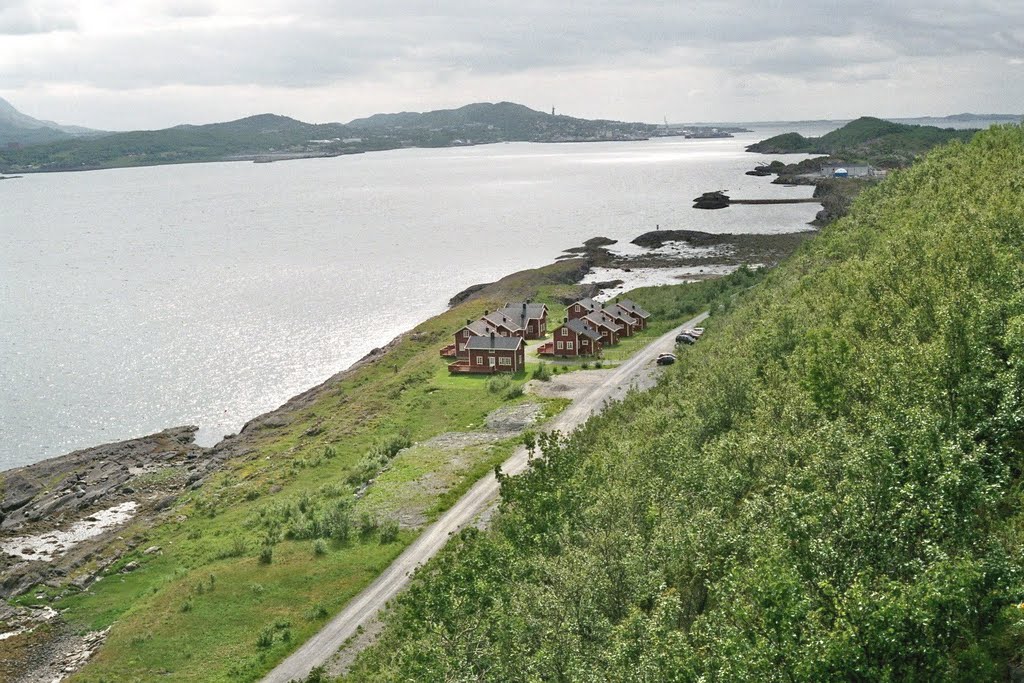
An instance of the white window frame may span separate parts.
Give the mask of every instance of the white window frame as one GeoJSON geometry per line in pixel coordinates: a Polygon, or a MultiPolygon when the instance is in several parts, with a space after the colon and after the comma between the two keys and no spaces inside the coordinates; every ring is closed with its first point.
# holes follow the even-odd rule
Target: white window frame
{"type": "Polygon", "coordinates": [[[558,350],[562,350],[564,346],[564,343],[561,341],[557,341],[556,344],[556,349],[558,350]]]}
{"type": "Polygon", "coordinates": [[[503,357],[499,357],[499,360],[498,364],[502,366],[513,366],[512,358],[505,356],[501,356],[503,357]]]}
{"type": "Polygon", "coordinates": [[[569,341],[567,342],[566,343],[566,350],[570,351],[574,349],[574,342],[570,341],[569,341]]]}
{"type": "Polygon", "coordinates": [[[492,356],[488,356],[488,363],[489,367],[495,367],[496,363],[495,358],[492,354],[492,356]]]}
{"type": "Polygon", "coordinates": [[[477,359],[477,365],[484,365],[484,356],[479,356],[478,354],[477,359]]]}

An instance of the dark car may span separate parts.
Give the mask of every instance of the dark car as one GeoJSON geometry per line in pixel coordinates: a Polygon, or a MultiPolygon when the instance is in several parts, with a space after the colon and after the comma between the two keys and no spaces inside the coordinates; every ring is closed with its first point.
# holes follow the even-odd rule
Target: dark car
{"type": "Polygon", "coordinates": [[[681,333],[676,336],[675,340],[677,344],[685,344],[690,345],[696,343],[696,338],[685,333],[681,333]]]}
{"type": "Polygon", "coordinates": [[[668,365],[673,364],[676,360],[676,355],[669,353],[663,353],[658,356],[656,362],[659,365],[668,365]]]}

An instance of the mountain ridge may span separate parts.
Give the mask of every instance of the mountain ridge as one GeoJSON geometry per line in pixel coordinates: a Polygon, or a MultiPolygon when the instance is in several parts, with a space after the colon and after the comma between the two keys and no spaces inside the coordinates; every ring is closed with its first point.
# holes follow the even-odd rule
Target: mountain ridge
{"type": "Polygon", "coordinates": [[[14,144],[19,145],[29,145],[38,144],[83,136],[103,135],[107,132],[74,125],[66,125],[47,120],[37,119],[22,112],[5,99],[0,96],[0,145],[14,144]]]}

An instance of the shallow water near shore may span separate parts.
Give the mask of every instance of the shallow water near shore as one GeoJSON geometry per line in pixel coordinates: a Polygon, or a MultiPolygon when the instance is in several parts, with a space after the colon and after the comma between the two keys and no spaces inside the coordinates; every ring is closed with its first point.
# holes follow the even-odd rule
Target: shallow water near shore
{"type": "Polygon", "coordinates": [[[598,234],[625,242],[654,227],[722,232],[777,233],[804,230],[819,206],[808,204],[693,211],[688,200],[710,189],[728,189],[735,197],[807,197],[810,187],[786,188],[742,173],[767,158],[742,152],[745,145],[779,131],[761,130],[727,140],[662,139],[643,142],[546,145],[521,143],[432,150],[400,150],[356,156],[265,164],[220,163],[27,176],[0,187],[4,211],[0,238],[0,470],[23,465],[76,449],[153,432],[173,425],[199,424],[199,443],[210,445],[248,420],[324,379],[445,307],[449,297],[468,286],[553,261],[562,251],[598,234]]]}

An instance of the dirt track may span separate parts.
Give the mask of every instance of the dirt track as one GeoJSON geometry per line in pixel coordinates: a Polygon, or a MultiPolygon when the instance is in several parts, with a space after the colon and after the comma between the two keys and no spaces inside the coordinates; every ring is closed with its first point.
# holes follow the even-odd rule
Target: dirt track
{"type": "MultiPolygon", "coordinates": [[[[500,490],[495,475],[491,474],[476,483],[459,501],[426,530],[369,586],[359,594],[336,616],[263,679],[264,683],[284,683],[305,678],[313,668],[325,663],[362,625],[370,623],[384,606],[408,584],[414,570],[435,555],[446,543],[450,535],[471,524],[478,515],[488,509],[500,490]]],[[[707,316],[703,313],[657,339],[603,377],[586,390],[564,411],[551,422],[548,428],[566,433],[584,423],[592,413],[600,411],[606,400],[617,400],[632,386],[644,388],[650,385],[655,359],[659,353],[673,350],[675,335],[683,328],[697,325],[707,316]]],[[[526,447],[521,447],[501,466],[504,473],[514,475],[523,472],[528,465],[526,447]]]]}

